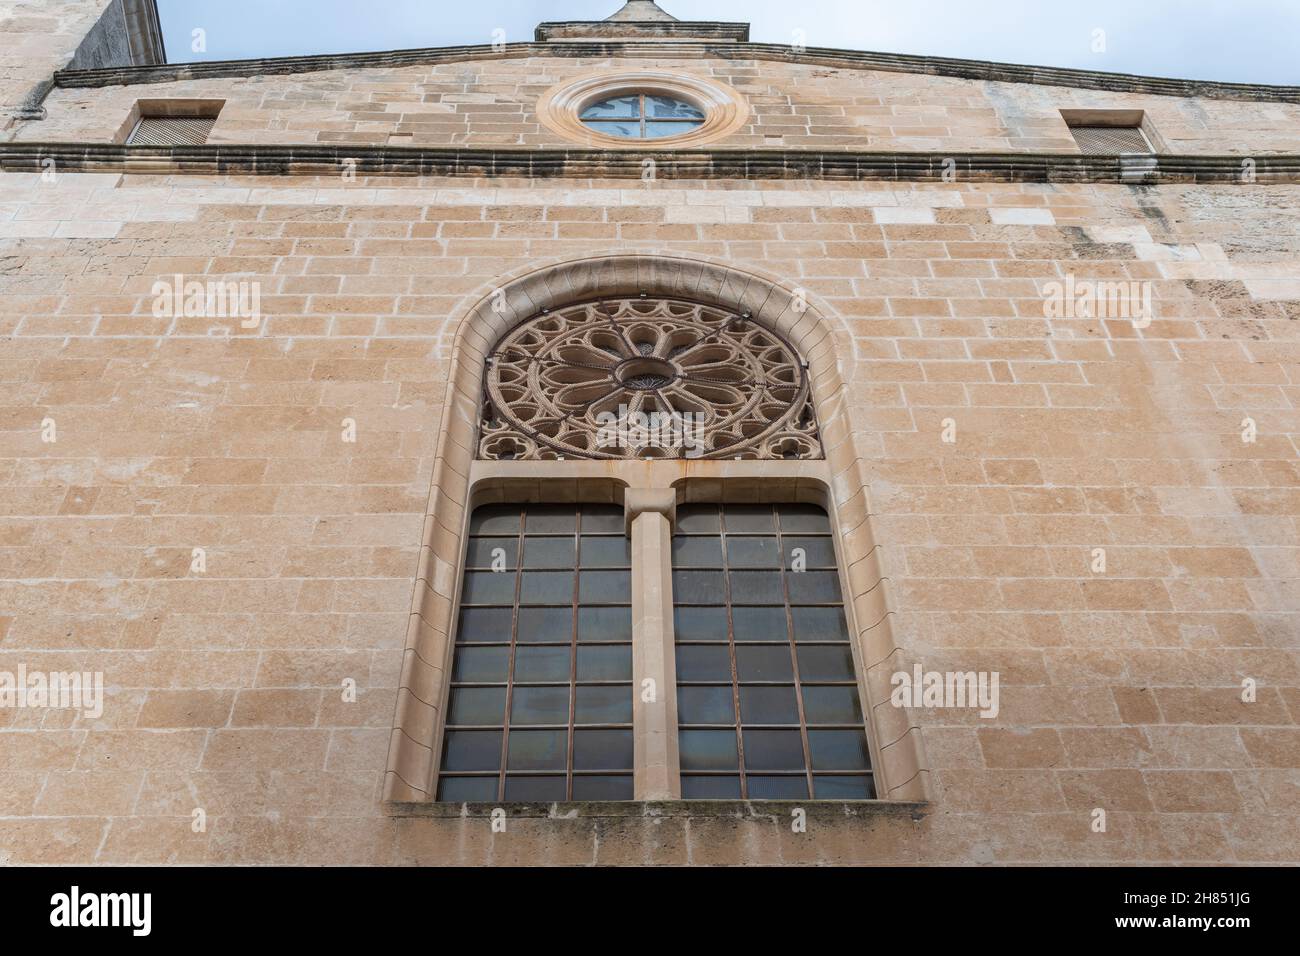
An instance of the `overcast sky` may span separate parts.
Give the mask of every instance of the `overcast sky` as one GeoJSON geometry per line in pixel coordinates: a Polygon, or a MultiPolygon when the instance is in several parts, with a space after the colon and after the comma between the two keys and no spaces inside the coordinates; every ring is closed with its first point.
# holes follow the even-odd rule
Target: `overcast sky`
{"type": "MultiPolygon", "coordinates": [[[[1300,0],[801,0],[662,0],[661,7],[680,19],[750,21],[755,42],[790,43],[800,30],[809,46],[930,55],[1185,78],[1300,85],[1300,0]],[[1103,38],[1104,52],[1093,50],[1103,38]]],[[[619,0],[210,0],[158,0],[170,62],[229,59],[491,43],[496,29],[510,42],[532,40],[534,26],[545,20],[603,19],[623,6],[619,0]],[[192,53],[192,30],[205,30],[207,53],[192,53]]]]}

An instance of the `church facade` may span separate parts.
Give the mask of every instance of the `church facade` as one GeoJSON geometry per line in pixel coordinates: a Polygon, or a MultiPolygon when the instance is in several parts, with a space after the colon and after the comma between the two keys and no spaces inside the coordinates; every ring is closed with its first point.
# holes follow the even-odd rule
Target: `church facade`
{"type": "Polygon", "coordinates": [[[0,2],[0,760],[0,863],[602,864],[1300,863],[1300,90],[755,43],[746,24],[678,21],[650,0],[632,0],[607,21],[543,23],[527,43],[169,65],[151,2],[0,2]]]}

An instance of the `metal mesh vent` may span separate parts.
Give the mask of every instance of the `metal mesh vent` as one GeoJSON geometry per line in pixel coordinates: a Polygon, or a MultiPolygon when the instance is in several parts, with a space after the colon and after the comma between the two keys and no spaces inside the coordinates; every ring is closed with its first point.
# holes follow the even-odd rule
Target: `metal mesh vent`
{"type": "Polygon", "coordinates": [[[1070,129],[1082,153],[1086,155],[1110,155],[1131,153],[1150,154],[1154,152],[1142,131],[1137,127],[1076,126],[1070,129]]]}
{"type": "Polygon", "coordinates": [[[128,145],[165,146],[186,145],[201,145],[207,142],[208,137],[215,124],[215,118],[193,118],[147,117],[141,120],[128,140],[128,145]]]}

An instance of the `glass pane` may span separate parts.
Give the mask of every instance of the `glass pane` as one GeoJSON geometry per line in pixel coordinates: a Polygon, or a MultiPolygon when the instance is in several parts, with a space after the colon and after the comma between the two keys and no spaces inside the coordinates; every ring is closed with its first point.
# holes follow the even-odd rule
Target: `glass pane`
{"type": "Polygon", "coordinates": [[[516,651],[514,679],[517,683],[569,682],[571,665],[571,649],[567,646],[548,646],[519,647],[516,651]]]}
{"type": "Polygon", "coordinates": [[[797,607],[792,609],[791,614],[793,620],[794,636],[797,642],[825,641],[846,642],[849,637],[844,611],[839,607],[825,608],[797,607]]]}
{"type": "Polygon", "coordinates": [[[705,118],[702,110],[691,104],[676,98],[664,96],[646,96],[647,117],[662,119],[694,119],[701,120],[705,118]]]}
{"type": "Polygon", "coordinates": [[[583,571],[580,576],[579,602],[585,604],[589,603],[608,604],[623,604],[631,602],[631,577],[628,571],[583,571]]]}
{"type": "Polygon", "coordinates": [[[443,769],[450,771],[497,771],[500,766],[502,731],[448,731],[445,735],[443,769]]]}
{"type": "Polygon", "coordinates": [[[490,571],[466,572],[461,602],[468,604],[508,605],[513,604],[516,574],[512,573],[495,573],[490,571]]]}
{"type": "Polygon", "coordinates": [[[698,122],[647,122],[645,134],[647,139],[656,139],[682,135],[702,125],[698,122]]]}
{"type": "Polygon", "coordinates": [[[507,769],[520,771],[553,770],[564,771],[566,767],[567,749],[567,730],[511,730],[509,737],[509,748],[507,769]]]}
{"type": "Polygon", "coordinates": [[[676,677],[679,682],[731,681],[732,677],[729,649],[725,646],[709,645],[676,647],[676,677]]]}
{"type": "Polygon", "coordinates": [[[740,682],[785,682],[793,680],[793,669],[789,645],[738,645],[736,649],[737,670],[740,682]]]}
{"type": "Polygon", "coordinates": [[[727,616],[724,608],[704,608],[676,607],[674,611],[674,623],[675,637],[677,641],[726,641],[728,637],[727,616]]]}
{"type": "Polygon", "coordinates": [[[779,641],[788,644],[789,638],[785,607],[735,607],[732,612],[734,636],[737,642],[779,641]]]}
{"type": "Polygon", "coordinates": [[[581,682],[628,681],[632,679],[632,647],[624,645],[611,646],[584,646],[578,648],[577,671],[577,679],[581,682]]]}
{"type": "Polygon", "coordinates": [[[747,771],[760,770],[802,770],[805,766],[800,732],[796,730],[746,730],[744,734],[745,767],[747,771]]]}
{"type": "Polygon", "coordinates": [[[780,571],[734,571],[729,575],[731,588],[731,601],[736,604],[768,604],[775,600],[783,600],[783,593],[780,571]]]}
{"type": "Polygon", "coordinates": [[[709,687],[690,687],[678,687],[677,695],[679,723],[684,725],[693,724],[734,724],[735,720],[733,695],[731,686],[709,687]]]}
{"type": "Polygon", "coordinates": [[[692,537],[677,535],[672,540],[672,561],[674,567],[695,567],[722,568],[722,550],[720,537],[704,536],[692,537]]]}
{"type": "Polygon", "coordinates": [[[506,688],[456,688],[451,691],[447,720],[448,725],[460,725],[499,726],[504,723],[506,695],[506,688]]]}
{"type": "Polygon", "coordinates": [[[494,777],[456,777],[440,776],[437,799],[441,802],[487,802],[497,799],[498,779],[494,777]]]}
{"type": "Polygon", "coordinates": [[[805,718],[809,724],[861,724],[863,720],[857,686],[828,687],[803,686],[805,718]]]}
{"type": "Polygon", "coordinates": [[[585,504],[581,506],[581,529],[584,534],[614,533],[625,536],[625,517],[623,507],[617,505],[585,504]]]}
{"type": "Polygon", "coordinates": [[[724,576],[722,572],[710,571],[674,571],[672,576],[675,603],[683,604],[719,605],[725,603],[724,576]]]}
{"type": "Polygon", "coordinates": [[[625,537],[604,537],[582,536],[580,549],[581,564],[584,568],[597,567],[629,567],[631,562],[630,540],[625,537]]]}
{"type": "Polygon", "coordinates": [[[801,681],[807,682],[830,681],[854,681],[854,671],[850,647],[846,646],[801,646],[798,651],[798,657],[801,681]]]}
{"type": "Polygon", "coordinates": [[[508,608],[468,608],[461,611],[457,633],[457,643],[510,643],[511,637],[513,610],[508,608]]]}
{"type": "Polygon", "coordinates": [[[870,758],[864,732],[857,730],[810,730],[808,734],[811,759],[814,770],[865,770],[870,768],[870,758]]]}
{"type": "Polygon", "coordinates": [[[724,509],[727,534],[759,533],[772,534],[776,531],[772,507],[768,505],[726,505],[724,509]]]}
{"type": "Polygon", "coordinates": [[[781,554],[777,537],[729,537],[727,543],[728,561],[731,568],[775,568],[780,566],[781,554]]]}
{"type": "Polygon", "coordinates": [[[509,505],[491,505],[478,508],[472,514],[469,526],[470,535],[489,534],[518,534],[520,527],[521,506],[511,504],[509,505]]]}
{"type": "Polygon", "coordinates": [[[793,569],[797,550],[803,551],[804,568],[835,568],[837,564],[831,539],[827,537],[785,537],[783,541],[784,549],[784,566],[788,569],[793,569]]]}
{"type": "Polygon", "coordinates": [[[520,605],[571,604],[573,599],[574,572],[540,571],[527,571],[522,574],[522,581],[520,591],[520,605]]]}
{"type": "Polygon", "coordinates": [[[628,122],[586,122],[586,126],[595,132],[626,139],[639,139],[641,135],[640,123],[636,121],[628,122]]]}
{"type": "Polygon", "coordinates": [[[679,747],[681,768],[685,770],[738,770],[737,742],[735,732],[730,730],[681,730],[679,734],[679,747]]]}
{"type": "Polygon", "coordinates": [[[833,571],[809,571],[802,573],[791,573],[787,576],[791,604],[810,603],[840,603],[841,597],[838,574],[833,571]]]}
{"type": "Polygon", "coordinates": [[[525,526],[525,534],[573,534],[576,530],[576,505],[528,505],[525,526]]]}
{"type": "Polygon", "coordinates": [[[571,642],[573,629],[573,611],[569,608],[528,608],[519,610],[518,629],[518,640],[522,643],[557,642],[566,644],[571,642]]]}
{"type": "Polygon", "coordinates": [[[778,509],[780,516],[780,523],[783,533],[830,533],[829,520],[825,511],[813,505],[781,505],[778,509]]]}
{"type": "Polygon", "coordinates": [[[808,799],[807,779],[802,776],[755,776],[751,775],[747,777],[748,799],[768,800],[808,799]]]}
{"type": "Polygon", "coordinates": [[[814,775],[814,793],[816,799],[832,799],[861,800],[874,799],[875,795],[872,777],[868,776],[818,776],[814,775]]]}
{"type": "Polygon", "coordinates": [[[509,571],[513,571],[517,566],[517,557],[518,539],[513,537],[482,537],[470,539],[467,546],[467,567],[509,571]]]}
{"type": "Polygon", "coordinates": [[[620,770],[633,768],[633,732],[629,730],[575,730],[574,735],[574,770],[620,770]]]}
{"type": "Polygon", "coordinates": [[[640,117],[640,96],[635,94],[607,99],[593,104],[582,111],[579,117],[583,120],[618,119],[635,118],[640,117]]]}
{"type": "Polygon", "coordinates": [[[719,510],[716,505],[683,505],[676,510],[678,532],[682,534],[716,534],[720,532],[719,510]]]}
{"type": "Polygon", "coordinates": [[[634,779],[630,776],[584,776],[573,777],[573,800],[592,801],[596,800],[619,801],[629,801],[634,799],[634,779]]]}
{"type": "Polygon", "coordinates": [[[550,538],[526,537],[524,544],[524,568],[563,568],[572,569],[575,565],[575,555],[574,540],[568,537],[550,538]]]}
{"type": "Polygon", "coordinates": [[[580,686],[576,688],[575,723],[584,724],[608,724],[631,723],[633,719],[632,708],[632,687],[625,685],[613,686],[580,686]]]}
{"type": "Polygon", "coordinates": [[[459,683],[505,683],[508,677],[509,647],[475,647],[471,646],[457,649],[454,656],[452,680],[459,683]]]}
{"type": "Polygon", "coordinates": [[[564,801],[566,797],[566,779],[562,777],[517,777],[507,776],[505,788],[505,802],[551,802],[564,801]]]}
{"type": "Polygon", "coordinates": [[[739,776],[683,776],[681,780],[683,799],[741,799],[741,790],[739,776]]]}
{"type": "Polygon", "coordinates": [[[609,608],[580,608],[578,614],[578,641],[632,641],[632,623],[630,607],[611,607],[609,608]]]}
{"type": "MultiPolygon", "coordinates": [[[[521,687],[517,686],[513,689],[510,720],[512,725],[551,725],[568,723],[570,690],[569,686],[549,687],[521,687]]],[[[510,769],[519,769],[512,764],[510,769]]]]}
{"type": "Polygon", "coordinates": [[[799,724],[799,716],[795,688],[791,686],[746,686],[740,688],[741,717],[744,724],[799,724]]]}

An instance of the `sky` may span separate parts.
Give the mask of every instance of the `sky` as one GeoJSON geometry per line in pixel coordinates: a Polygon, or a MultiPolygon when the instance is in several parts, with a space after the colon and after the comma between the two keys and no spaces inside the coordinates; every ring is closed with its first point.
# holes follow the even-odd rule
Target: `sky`
{"type": "MultiPolygon", "coordinates": [[[[802,37],[807,46],[951,57],[1170,77],[1300,86],[1300,0],[802,0],[660,0],[664,10],[679,19],[746,21],[756,42],[791,43],[802,37]]],[[[496,36],[511,42],[532,40],[535,25],[546,20],[600,20],[621,8],[620,0],[178,0],[158,0],[169,62],[335,53],[492,43],[496,36]],[[204,30],[207,52],[192,52],[194,29],[204,30]]]]}

